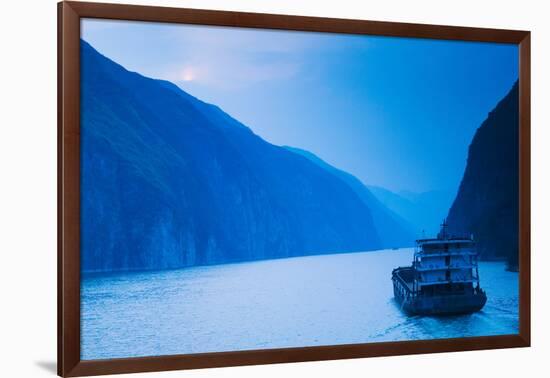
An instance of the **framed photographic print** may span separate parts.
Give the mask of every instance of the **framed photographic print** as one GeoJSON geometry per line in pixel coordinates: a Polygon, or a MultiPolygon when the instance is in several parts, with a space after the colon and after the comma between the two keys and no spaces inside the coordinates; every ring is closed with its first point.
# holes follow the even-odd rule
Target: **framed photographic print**
{"type": "Polygon", "coordinates": [[[74,376],[530,346],[530,33],[519,31],[75,2],[61,2],[59,6],[59,160],[58,374],[74,376]]]}

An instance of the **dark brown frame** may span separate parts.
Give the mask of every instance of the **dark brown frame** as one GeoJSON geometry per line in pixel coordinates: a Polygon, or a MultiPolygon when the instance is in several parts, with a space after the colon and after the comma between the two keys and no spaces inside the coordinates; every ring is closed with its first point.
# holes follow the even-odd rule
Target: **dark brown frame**
{"type": "Polygon", "coordinates": [[[339,19],[158,7],[74,2],[60,2],[58,6],[58,375],[63,376],[78,376],[260,364],[444,352],[530,346],[530,63],[530,31],[521,31],[339,19]],[[79,97],[80,93],[79,70],[80,18],[99,18],[211,25],[359,34],[519,44],[520,71],[519,76],[520,110],[520,213],[519,228],[520,250],[519,262],[520,290],[520,334],[512,335],[392,342],[227,352],[85,361],[80,361],[80,244],[79,137],[79,97]]]}

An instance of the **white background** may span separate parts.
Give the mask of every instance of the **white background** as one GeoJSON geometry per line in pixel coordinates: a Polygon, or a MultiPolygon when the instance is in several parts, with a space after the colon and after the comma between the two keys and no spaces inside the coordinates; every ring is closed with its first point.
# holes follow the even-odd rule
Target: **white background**
{"type": "MultiPolygon", "coordinates": [[[[0,249],[2,265],[0,271],[0,315],[1,377],[45,377],[54,375],[56,355],[56,0],[27,0],[2,3],[0,42],[0,91],[2,95],[0,113],[0,249]]],[[[135,376],[184,377],[277,377],[281,376],[360,377],[370,376],[445,377],[491,377],[548,376],[550,357],[550,244],[548,240],[549,185],[548,166],[550,162],[549,131],[550,46],[548,13],[545,1],[517,0],[438,1],[418,0],[340,0],[336,1],[274,0],[127,0],[137,4],[165,5],[170,6],[393,21],[518,29],[532,30],[532,198],[532,269],[533,304],[532,327],[532,347],[520,349],[305,363],[143,374],[135,376]]]]}

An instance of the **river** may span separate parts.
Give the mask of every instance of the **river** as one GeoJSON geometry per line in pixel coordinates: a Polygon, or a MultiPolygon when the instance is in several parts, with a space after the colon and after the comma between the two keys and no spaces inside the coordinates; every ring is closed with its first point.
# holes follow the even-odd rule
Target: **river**
{"type": "Polygon", "coordinates": [[[425,339],[510,334],[518,334],[518,274],[506,271],[503,262],[480,262],[481,285],[488,294],[488,302],[481,312],[468,315],[441,317],[406,316],[394,301],[390,276],[393,267],[409,265],[412,258],[412,249],[382,251],[313,256],[189,268],[179,270],[85,275],[81,283],[81,356],[82,360],[226,351],[425,339]]]}

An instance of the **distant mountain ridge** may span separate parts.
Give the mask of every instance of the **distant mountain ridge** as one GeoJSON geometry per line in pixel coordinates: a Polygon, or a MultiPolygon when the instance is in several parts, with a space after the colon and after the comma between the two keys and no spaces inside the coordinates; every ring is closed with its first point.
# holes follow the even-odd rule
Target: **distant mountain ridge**
{"type": "Polygon", "coordinates": [[[433,237],[438,233],[440,224],[445,217],[449,207],[452,204],[453,196],[450,192],[442,190],[435,190],[421,193],[403,192],[396,193],[384,188],[371,185],[367,185],[370,192],[386,207],[398,215],[410,224],[416,237],[433,237]]]}
{"type": "Polygon", "coordinates": [[[384,206],[358,178],[327,163],[309,151],[293,147],[284,146],[289,150],[307,158],[343,181],[353,190],[369,209],[373,217],[376,230],[381,240],[382,248],[406,247],[414,245],[415,237],[415,232],[413,226],[400,216],[388,208],[384,206]]]}
{"type": "Polygon", "coordinates": [[[511,270],[518,268],[518,240],[519,190],[518,176],[519,168],[519,90],[517,81],[510,91],[489,114],[487,118],[477,130],[469,148],[466,168],[456,197],[448,213],[447,221],[451,232],[473,234],[482,259],[506,259],[511,270]]]}
{"type": "Polygon", "coordinates": [[[129,71],[100,54],[81,40],[81,267],[83,272],[178,268],[187,266],[324,253],[333,253],[381,249],[385,245],[377,231],[372,211],[351,187],[339,177],[291,151],[268,143],[217,107],[200,101],[169,82],[151,79],[129,71]]]}

